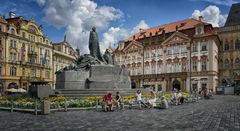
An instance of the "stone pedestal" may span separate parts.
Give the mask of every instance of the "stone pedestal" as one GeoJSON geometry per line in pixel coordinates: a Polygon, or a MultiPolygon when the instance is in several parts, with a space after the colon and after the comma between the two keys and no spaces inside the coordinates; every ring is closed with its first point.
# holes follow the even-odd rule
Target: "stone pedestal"
{"type": "Polygon", "coordinates": [[[41,104],[41,114],[45,115],[50,114],[50,102],[46,100],[43,100],[41,104]]]}
{"type": "Polygon", "coordinates": [[[74,70],[57,73],[56,86],[56,93],[64,95],[67,94],[72,96],[76,96],[76,94],[94,95],[106,93],[104,92],[109,91],[125,91],[130,92],[131,88],[131,80],[129,74],[129,72],[125,69],[120,68],[119,66],[98,64],[100,65],[91,65],[90,69],[88,70],[82,70],[74,71],[74,70]]]}
{"type": "Polygon", "coordinates": [[[90,76],[88,79],[88,88],[93,89],[114,89],[118,88],[123,89],[130,89],[131,83],[128,71],[117,66],[109,65],[93,65],[95,66],[91,66],[90,72],[90,76]]]}

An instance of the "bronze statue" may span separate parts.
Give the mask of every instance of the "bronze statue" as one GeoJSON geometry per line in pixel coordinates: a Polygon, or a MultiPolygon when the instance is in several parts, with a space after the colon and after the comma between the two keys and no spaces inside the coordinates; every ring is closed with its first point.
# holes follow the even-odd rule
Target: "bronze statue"
{"type": "Polygon", "coordinates": [[[111,51],[112,50],[106,49],[105,54],[104,53],[103,57],[107,64],[114,65],[115,65],[116,61],[115,63],[115,59],[114,56],[111,51]]]}
{"type": "Polygon", "coordinates": [[[89,45],[90,55],[95,58],[99,59],[100,61],[104,61],[101,55],[99,46],[98,35],[96,31],[96,29],[97,28],[93,27],[91,33],[90,31],[89,45]]]}

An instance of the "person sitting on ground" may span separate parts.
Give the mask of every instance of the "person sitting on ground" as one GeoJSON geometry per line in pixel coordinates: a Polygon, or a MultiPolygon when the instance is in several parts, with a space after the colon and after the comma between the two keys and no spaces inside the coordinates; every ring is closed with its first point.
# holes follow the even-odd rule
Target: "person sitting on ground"
{"type": "Polygon", "coordinates": [[[168,103],[165,97],[166,96],[162,96],[161,98],[160,109],[168,109],[168,103]]]}
{"type": "Polygon", "coordinates": [[[150,91],[150,97],[148,101],[149,108],[153,107],[155,105],[156,99],[156,94],[152,91],[150,91]]]}
{"type": "Polygon", "coordinates": [[[106,93],[103,98],[104,104],[104,110],[106,113],[107,110],[108,105],[110,107],[110,111],[114,110],[113,109],[112,97],[112,93],[108,92],[107,91],[107,95],[106,93]]]}
{"type": "Polygon", "coordinates": [[[142,104],[146,107],[148,107],[145,103],[143,99],[142,101],[141,94],[142,96],[141,91],[142,90],[137,90],[136,97],[136,99],[137,103],[142,104]]]}
{"type": "Polygon", "coordinates": [[[178,94],[179,100],[179,104],[183,104],[184,100],[184,96],[183,98],[182,94],[180,89],[178,94]]]}
{"type": "Polygon", "coordinates": [[[213,96],[212,90],[210,89],[208,94],[210,98],[211,97],[213,96]]]}
{"type": "Polygon", "coordinates": [[[205,99],[209,99],[209,93],[207,88],[204,88],[203,91],[203,95],[205,99]]]}
{"type": "Polygon", "coordinates": [[[116,101],[115,99],[116,110],[119,110],[120,108],[121,100],[121,96],[119,92],[116,92],[116,101]]]}

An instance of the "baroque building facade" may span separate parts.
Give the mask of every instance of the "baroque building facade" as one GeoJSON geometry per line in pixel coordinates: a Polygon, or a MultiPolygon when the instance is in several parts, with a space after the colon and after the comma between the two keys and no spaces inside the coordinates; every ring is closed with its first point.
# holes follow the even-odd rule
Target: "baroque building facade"
{"type": "Polygon", "coordinates": [[[220,43],[219,39],[212,25],[207,23],[202,22],[202,16],[199,20],[193,19],[188,19],[144,30],[140,28],[140,31],[124,41],[119,42],[118,46],[114,52],[117,64],[124,68],[127,68],[130,72],[132,83],[132,88],[142,88],[152,87],[155,91],[160,90],[167,91],[176,88],[184,91],[199,90],[202,88],[208,88],[215,91],[218,81],[218,47],[220,43]]]}
{"type": "Polygon", "coordinates": [[[45,83],[52,84],[53,80],[52,69],[52,46],[47,36],[43,35],[41,26],[38,26],[34,20],[28,20],[21,16],[16,17],[15,13],[11,12],[9,14],[9,18],[5,19],[6,18],[1,17],[1,39],[0,43],[1,51],[1,70],[0,85],[2,85],[2,92],[6,92],[7,89],[12,88],[22,88],[27,91],[29,86],[33,83],[45,83]]]}
{"type": "Polygon", "coordinates": [[[64,40],[62,42],[56,43],[52,43],[53,47],[53,77],[54,75],[53,80],[53,89],[55,89],[56,77],[56,76],[55,72],[61,69],[70,65],[77,60],[78,57],[79,59],[80,54],[79,49],[76,49],[76,52],[67,41],[66,38],[66,36],[64,36],[64,40]]]}
{"type": "Polygon", "coordinates": [[[219,37],[221,41],[220,50],[219,72],[219,77],[221,84],[227,84],[232,83],[240,85],[240,3],[236,4],[233,4],[231,8],[226,22],[224,26],[217,29],[219,37]]]}

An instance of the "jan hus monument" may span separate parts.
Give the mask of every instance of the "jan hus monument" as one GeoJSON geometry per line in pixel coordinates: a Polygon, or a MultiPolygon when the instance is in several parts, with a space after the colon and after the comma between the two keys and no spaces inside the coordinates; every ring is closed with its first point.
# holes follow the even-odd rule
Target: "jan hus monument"
{"type": "Polygon", "coordinates": [[[115,64],[114,57],[114,55],[110,53],[109,49],[105,51],[104,55],[101,55],[101,53],[99,45],[98,35],[95,27],[93,27],[91,32],[90,33],[89,44],[89,48],[90,54],[85,54],[81,56],[80,57],[74,64],[64,68],[56,72],[57,76],[56,81],[56,89],[65,90],[85,90],[83,89],[90,90],[127,90],[131,89],[131,83],[129,73],[126,69],[122,69],[122,68],[115,64]]]}

